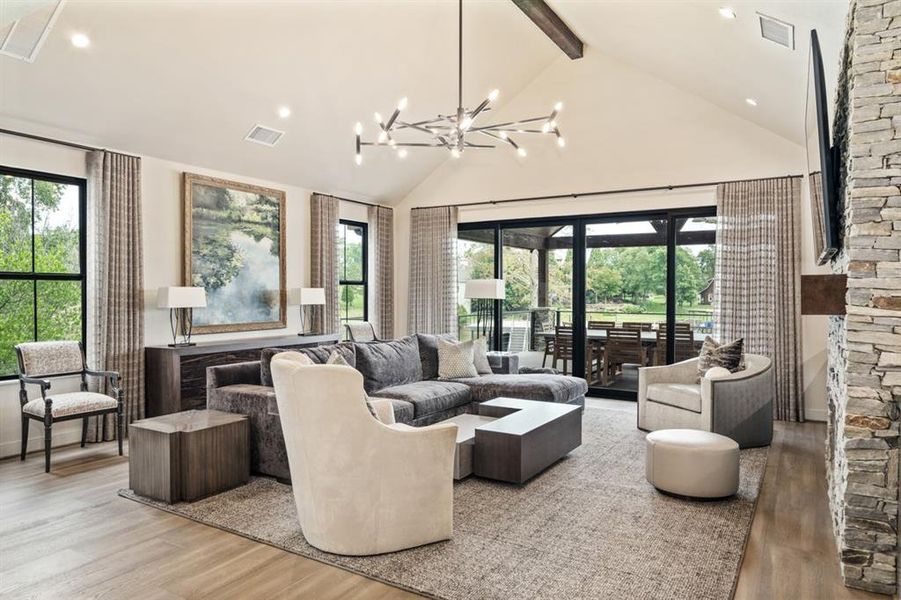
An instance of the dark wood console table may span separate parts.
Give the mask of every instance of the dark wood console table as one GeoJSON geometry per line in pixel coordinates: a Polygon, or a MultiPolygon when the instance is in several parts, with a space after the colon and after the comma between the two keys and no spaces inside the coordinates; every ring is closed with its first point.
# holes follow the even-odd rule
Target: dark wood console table
{"type": "Polygon", "coordinates": [[[206,367],[259,360],[261,350],[270,347],[287,348],[310,347],[335,343],[340,339],[337,333],[325,335],[263,337],[211,342],[201,342],[189,347],[151,346],[145,348],[145,378],[146,416],[153,417],[188,410],[201,410],[206,408],[206,367]]]}

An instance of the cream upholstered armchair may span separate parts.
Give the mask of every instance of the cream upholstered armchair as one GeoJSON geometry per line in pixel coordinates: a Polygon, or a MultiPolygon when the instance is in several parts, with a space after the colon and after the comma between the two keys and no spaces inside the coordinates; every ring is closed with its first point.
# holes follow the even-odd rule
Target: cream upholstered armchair
{"type": "Polygon", "coordinates": [[[772,421],[773,379],[770,359],[762,355],[745,354],[746,369],[721,376],[702,377],[700,383],[697,382],[698,357],[670,365],[639,368],[638,413],[638,428],[647,431],[678,428],[697,429],[721,434],[733,439],[743,448],[769,445],[772,439],[773,425],[772,421]]]}
{"type": "Polygon", "coordinates": [[[271,368],[300,525],[307,542],[323,551],[347,555],[367,555],[391,552],[451,538],[453,531],[453,467],[457,428],[455,424],[440,424],[419,428],[383,423],[381,419],[393,420],[393,412],[380,405],[375,406],[379,419],[373,417],[366,408],[362,374],[347,366],[303,364],[298,353],[287,352],[274,356],[271,368]]]}

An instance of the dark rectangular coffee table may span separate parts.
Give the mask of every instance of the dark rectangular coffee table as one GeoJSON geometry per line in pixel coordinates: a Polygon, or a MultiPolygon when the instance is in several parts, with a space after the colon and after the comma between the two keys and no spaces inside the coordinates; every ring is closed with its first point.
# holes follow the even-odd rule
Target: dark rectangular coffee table
{"type": "Polygon", "coordinates": [[[474,429],[474,440],[473,473],[480,477],[521,484],[533,477],[563,457],[581,444],[582,407],[575,405],[501,397],[479,404],[479,416],[494,417],[493,421],[480,425],[474,429]]]}
{"type": "Polygon", "coordinates": [[[250,469],[249,424],[247,416],[213,410],[190,410],[137,421],[129,425],[129,485],[136,494],[170,503],[192,501],[224,491],[247,482],[250,469]]]}

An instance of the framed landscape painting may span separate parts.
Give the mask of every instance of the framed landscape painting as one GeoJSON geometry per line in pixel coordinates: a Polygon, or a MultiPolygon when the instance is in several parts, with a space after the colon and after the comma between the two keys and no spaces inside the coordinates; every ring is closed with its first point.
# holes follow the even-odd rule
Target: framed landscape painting
{"type": "Polygon", "coordinates": [[[184,172],[183,192],[184,208],[184,285],[206,288],[207,306],[193,310],[193,328],[195,333],[212,333],[284,328],[286,323],[285,256],[285,192],[276,190],[184,172]]]}

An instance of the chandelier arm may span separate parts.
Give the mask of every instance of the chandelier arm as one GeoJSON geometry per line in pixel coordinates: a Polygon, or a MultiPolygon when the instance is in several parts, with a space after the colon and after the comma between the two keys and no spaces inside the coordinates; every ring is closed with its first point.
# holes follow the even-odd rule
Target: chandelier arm
{"type": "MultiPolygon", "coordinates": [[[[502,128],[498,128],[494,129],[490,129],[487,131],[501,131],[515,133],[519,134],[522,133],[539,134],[543,134],[547,135],[552,133],[552,131],[544,132],[546,131],[531,129],[502,128]]],[[[485,131],[483,128],[477,131],[481,133],[485,131]]]]}
{"type": "Polygon", "coordinates": [[[486,129],[496,129],[498,128],[514,126],[548,120],[548,117],[536,117],[509,122],[493,124],[471,129],[470,131],[474,131],[486,129]]]}
{"type": "Polygon", "coordinates": [[[463,26],[463,0],[459,0],[458,5],[458,114],[462,107],[463,81],[463,36],[462,32],[463,26]]]}
{"type": "Polygon", "coordinates": [[[397,121],[397,129],[402,129],[407,128],[416,130],[430,135],[434,135],[433,131],[424,127],[414,124],[407,123],[402,121],[397,121]]]}

